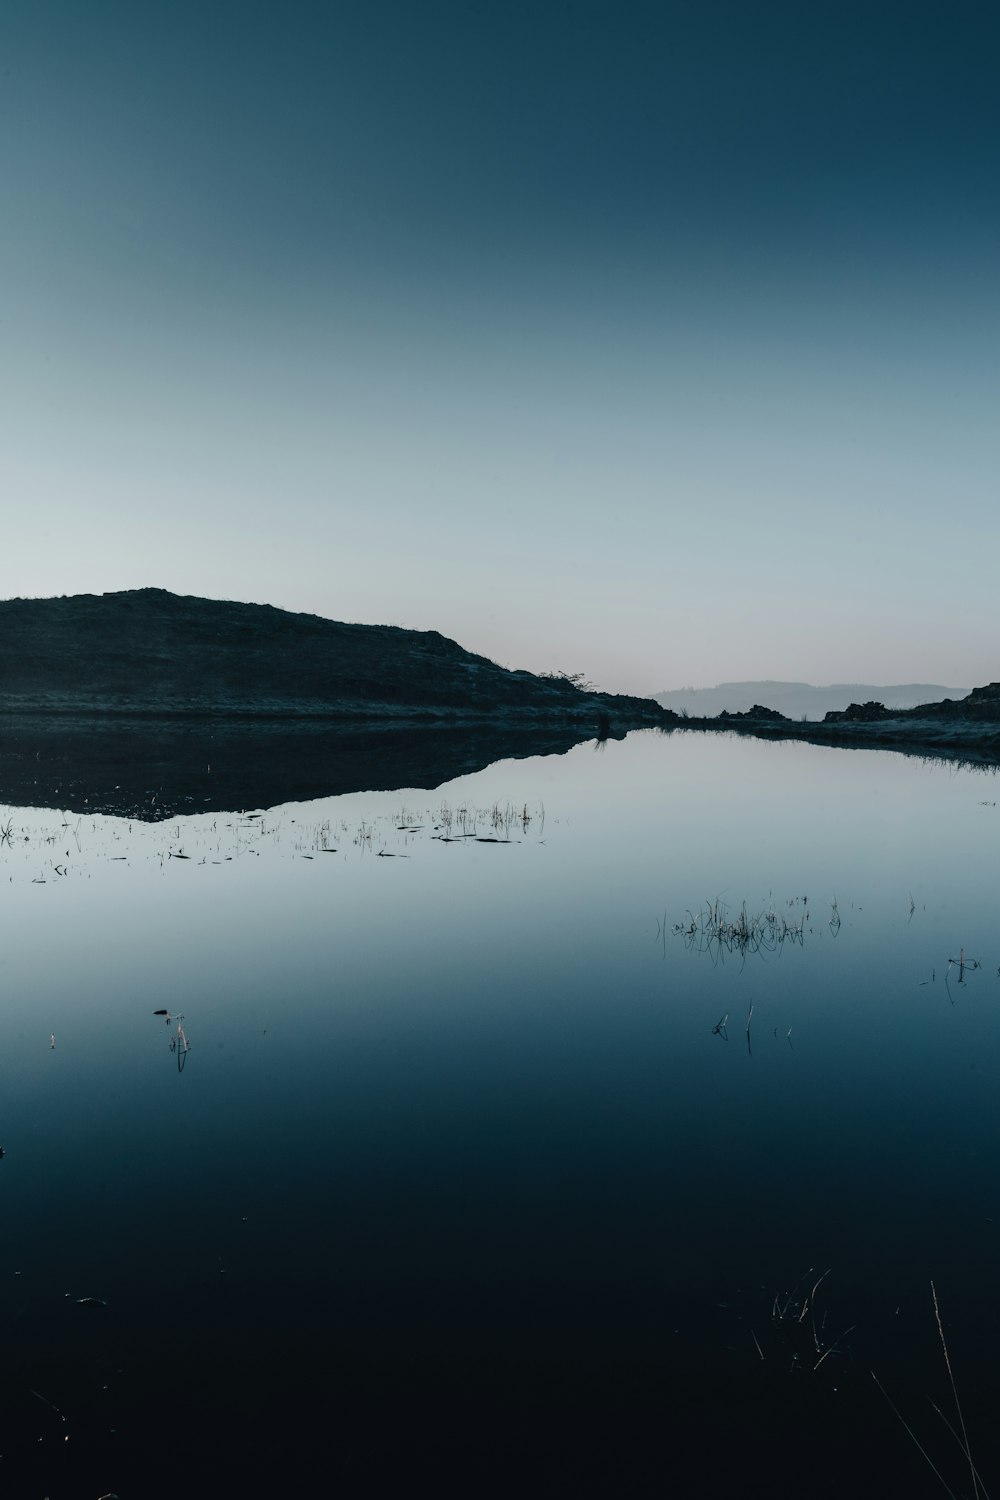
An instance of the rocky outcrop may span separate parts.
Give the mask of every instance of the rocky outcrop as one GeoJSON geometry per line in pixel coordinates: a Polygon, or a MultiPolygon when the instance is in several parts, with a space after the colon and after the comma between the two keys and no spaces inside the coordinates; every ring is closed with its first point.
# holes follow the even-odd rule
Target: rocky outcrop
{"type": "Polygon", "coordinates": [[[889,721],[915,722],[933,720],[956,722],[982,723],[1000,722],[1000,682],[973,689],[965,698],[955,700],[950,698],[908,709],[889,709],[879,702],[853,703],[846,710],[826,713],[823,723],[873,723],[889,721]]]}
{"type": "Polygon", "coordinates": [[[902,716],[904,713],[913,711],[889,710],[880,702],[870,701],[863,704],[851,703],[846,710],[827,712],[824,717],[824,723],[871,723],[902,716]]]}
{"type": "Polygon", "coordinates": [[[756,704],[747,710],[734,712],[723,710],[717,716],[719,720],[736,721],[751,721],[765,723],[784,723],[789,722],[785,715],[776,710],[756,704]]]}

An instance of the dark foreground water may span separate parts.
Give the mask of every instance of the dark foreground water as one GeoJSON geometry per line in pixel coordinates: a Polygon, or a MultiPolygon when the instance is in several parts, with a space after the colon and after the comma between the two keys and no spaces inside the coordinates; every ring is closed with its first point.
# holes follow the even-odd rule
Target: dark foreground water
{"type": "Polygon", "coordinates": [[[974,1493],[969,1464],[943,1418],[961,1431],[931,1296],[933,1280],[970,1447],[986,1485],[1000,1485],[995,1409],[1000,1229],[1000,949],[997,779],[893,755],[700,736],[644,735],[559,757],[505,763],[432,792],[404,790],[151,825],[10,807],[0,819],[0,1313],[0,1484],[15,1497],[337,1493],[818,1495],[974,1493]]]}

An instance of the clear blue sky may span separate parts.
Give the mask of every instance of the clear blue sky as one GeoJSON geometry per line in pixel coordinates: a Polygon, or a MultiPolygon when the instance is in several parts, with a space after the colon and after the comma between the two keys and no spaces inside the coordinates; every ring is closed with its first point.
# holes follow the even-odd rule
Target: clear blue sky
{"type": "Polygon", "coordinates": [[[579,669],[608,689],[639,691],[749,677],[971,683],[997,678],[1000,431],[1000,11],[993,3],[821,3],[405,0],[273,5],[36,0],[0,14],[0,595],[44,595],[145,586],[263,602],[344,619],[435,628],[512,667],[579,669]]]}

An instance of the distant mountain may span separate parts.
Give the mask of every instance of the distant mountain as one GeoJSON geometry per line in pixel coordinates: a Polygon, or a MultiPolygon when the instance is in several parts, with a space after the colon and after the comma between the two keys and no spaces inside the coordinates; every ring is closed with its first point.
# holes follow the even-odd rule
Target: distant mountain
{"type": "Polygon", "coordinates": [[[947,687],[935,684],[910,683],[884,686],[843,682],[820,687],[800,682],[762,680],[724,683],[709,689],[685,688],[653,694],[654,700],[674,712],[695,717],[713,717],[725,710],[730,713],[745,712],[757,704],[772,708],[792,719],[822,719],[827,712],[845,710],[853,702],[877,701],[888,708],[910,708],[948,698],[958,699],[966,696],[970,690],[964,687],[947,687]]]}

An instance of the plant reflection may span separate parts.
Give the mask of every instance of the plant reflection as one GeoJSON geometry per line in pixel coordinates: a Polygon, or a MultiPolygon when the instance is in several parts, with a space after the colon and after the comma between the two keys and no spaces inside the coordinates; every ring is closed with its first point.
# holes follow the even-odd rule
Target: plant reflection
{"type": "Polygon", "coordinates": [[[176,1021],[176,1033],[171,1037],[168,1045],[170,1052],[176,1056],[178,1073],[183,1071],[190,1046],[183,1024],[185,1018],[182,1013],[173,1017],[166,1009],[157,1009],[153,1014],[159,1017],[163,1017],[167,1026],[176,1021]]]}

